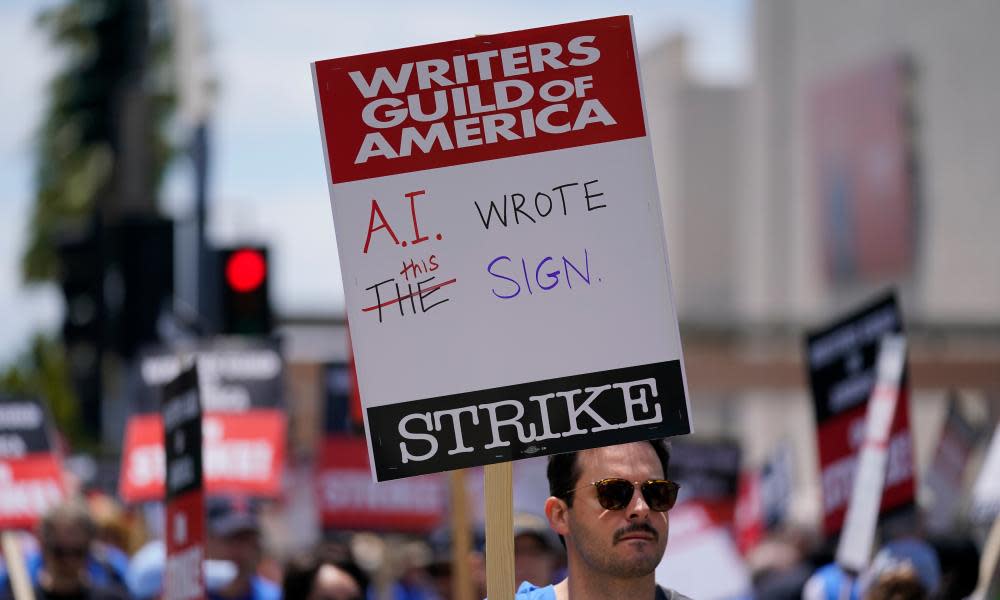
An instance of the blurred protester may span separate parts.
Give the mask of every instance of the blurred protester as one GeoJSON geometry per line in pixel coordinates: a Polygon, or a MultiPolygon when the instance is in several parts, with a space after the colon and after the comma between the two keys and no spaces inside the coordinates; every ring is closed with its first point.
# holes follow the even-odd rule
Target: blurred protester
{"type": "Polygon", "coordinates": [[[860,600],[860,589],[856,575],[846,571],[836,563],[829,563],[816,570],[805,583],[802,593],[802,600],[860,600]]]}
{"type": "Polygon", "coordinates": [[[206,558],[232,562],[236,567],[236,575],[230,583],[220,588],[208,592],[209,600],[279,600],[281,593],[279,586],[258,575],[257,568],[263,555],[257,503],[252,500],[233,497],[211,497],[206,502],[206,520],[208,532],[206,547],[206,558]]]}
{"type": "Polygon", "coordinates": [[[86,504],[77,498],[57,505],[44,516],[39,526],[39,539],[41,547],[41,559],[34,574],[34,595],[37,600],[115,600],[128,598],[123,586],[116,582],[110,573],[105,574],[106,581],[100,581],[92,575],[97,571],[99,563],[93,552],[97,529],[86,504]]]}
{"type": "Polygon", "coordinates": [[[941,570],[941,581],[938,591],[933,597],[938,600],[954,600],[966,598],[972,595],[978,583],[980,560],[980,553],[974,541],[967,536],[959,535],[951,535],[932,538],[930,542],[934,548],[939,559],[941,570]]]}
{"type": "Polygon", "coordinates": [[[860,587],[863,600],[925,600],[937,592],[941,582],[941,573],[939,560],[933,548],[928,543],[916,538],[906,538],[888,542],[876,554],[871,564],[860,579],[860,587]]]}
{"type": "Polygon", "coordinates": [[[135,552],[141,544],[135,542],[141,538],[141,533],[117,500],[106,494],[100,493],[92,493],[87,496],[87,503],[97,528],[96,541],[102,544],[125,557],[135,552]]]}
{"type": "Polygon", "coordinates": [[[436,600],[435,583],[427,569],[433,561],[433,554],[431,549],[426,543],[416,541],[403,544],[392,554],[396,563],[397,578],[391,589],[390,597],[394,600],[436,600]]]}
{"type": "Polygon", "coordinates": [[[802,589],[815,569],[807,557],[812,544],[808,533],[803,530],[789,528],[770,535],[754,548],[748,556],[748,563],[753,573],[754,599],[759,600],[799,600],[802,596],[802,589]]]}
{"type": "Polygon", "coordinates": [[[526,581],[541,587],[555,582],[557,571],[561,565],[563,558],[563,550],[557,537],[542,517],[531,513],[518,513],[513,516],[514,528],[514,567],[515,581],[519,584],[526,581]]]}
{"type": "MultiPolygon", "coordinates": [[[[165,569],[166,551],[164,541],[154,540],[145,545],[132,557],[126,578],[128,592],[137,600],[153,600],[161,596],[163,588],[163,573],[165,569]]],[[[213,560],[204,560],[203,565],[206,589],[210,592],[222,589],[234,582],[238,569],[231,561],[213,560]]]]}
{"type": "Polygon", "coordinates": [[[320,556],[308,556],[292,561],[285,569],[282,590],[284,599],[321,600],[362,600],[367,596],[368,578],[360,568],[351,561],[329,561],[320,556]]]}
{"type": "MultiPolygon", "coordinates": [[[[433,557],[427,569],[432,583],[431,587],[433,591],[431,597],[442,600],[451,600],[453,596],[453,582],[454,574],[453,569],[451,531],[446,529],[440,529],[431,534],[430,541],[433,552],[433,557]]],[[[486,572],[484,551],[485,545],[485,532],[480,528],[472,531],[472,547],[466,558],[466,563],[472,588],[472,594],[474,598],[486,598],[486,572]]]]}
{"type": "Polygon", "coordinates": [[[678,486],[668,480],[669,451],[663,440],[652,440],[550,456],[547,471],[551,496],[545,502],[545,512],[550,526],[564,541],[567,551],[567,578],[557,584],[540,587],[525,583],[518,589],[517,598],[521,600],[587,600],[601,598],[619,598],[679,600],[686,597],[657,585],[654,571],[659,564],[666,548],[669,526],[668,512],[676,501],[678,486]]]}

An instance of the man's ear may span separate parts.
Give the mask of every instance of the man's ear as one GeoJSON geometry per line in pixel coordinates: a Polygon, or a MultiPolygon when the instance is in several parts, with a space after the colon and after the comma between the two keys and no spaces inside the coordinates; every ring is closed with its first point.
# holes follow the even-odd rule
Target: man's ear
{"type": "Polygon", "coordinates": [[[563,499],[551,496],[546,501],[544,507],[546,516],[550,526],[556,533],[564,537],[568,535],[569,531],[568,514],[569,508],[563,499]]]}

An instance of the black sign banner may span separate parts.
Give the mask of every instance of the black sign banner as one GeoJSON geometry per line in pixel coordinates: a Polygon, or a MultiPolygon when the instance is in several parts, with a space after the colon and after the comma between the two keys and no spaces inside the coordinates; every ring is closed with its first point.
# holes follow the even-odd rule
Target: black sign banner
{"type": "Polygon", "coordinates": [[[690,432],[680,362],[675,360],[665,362],[584,374],[382,406],[367,408],[377,479],[382,481],[442,471],[682,434],[690,432]]]}
{"type": "Polygon", "coordinates": [[[203,486],[202,457],[202,412],[200,404],[197,367],[193,366],[165,386],[163,408],[164,445],[166,460],[166,498],[171,500],[187,492],[200,490],[203,486]]]}
{"type": "Polygon", "coordinates": [[[0,458],[22,458],[30,454],[49,452],[51,446],[47,424],[47,417],[45,409],[37,399],[0,394],[0,458]]]}

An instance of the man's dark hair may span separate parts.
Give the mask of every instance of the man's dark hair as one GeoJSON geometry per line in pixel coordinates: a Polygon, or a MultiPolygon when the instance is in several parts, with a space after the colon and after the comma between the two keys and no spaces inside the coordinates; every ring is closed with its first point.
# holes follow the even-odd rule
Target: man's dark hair
{"type": "MultiPolygon", "coordinates": [[[[549,484],[550,495],[563,499],[568,506],[572,507],[573,499],[573,492],[579,485],[580,470],[578,458],[579,452],[570,452],[562,454],[550,455],[547,468],[547,476],[549,484]]],[[[667,443],[664,439],[647,440],[652,446],[661,464],[664,476],[668,477],[670,454],[667,443]]]]}

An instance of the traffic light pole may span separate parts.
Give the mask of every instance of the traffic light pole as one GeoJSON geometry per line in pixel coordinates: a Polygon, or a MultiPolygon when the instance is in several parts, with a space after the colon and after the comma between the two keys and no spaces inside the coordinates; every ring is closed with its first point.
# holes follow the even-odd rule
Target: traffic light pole
{"type": "Polygon", "coordinates": [[[218,293],[215,288],[218,284],[213,280],[216,258],[214,253],[208,245],[206,232],[207,224],[207,190],[209,162],[208,124],[205,118],[194,128],[191,146],[191,153],[195,177],[195,197],[196,261],[195,267],[197,286],[197,311],[200,323],[206,326],[213,334],[218,328],[217,301],[218,293]]]}

